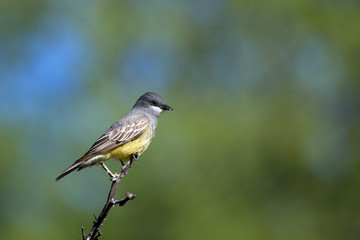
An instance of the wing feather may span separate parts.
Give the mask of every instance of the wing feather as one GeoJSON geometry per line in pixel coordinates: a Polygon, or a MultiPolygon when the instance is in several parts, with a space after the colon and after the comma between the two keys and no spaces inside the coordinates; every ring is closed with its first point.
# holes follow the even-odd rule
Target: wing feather
{"type": "Polygon", "coordinates": [[[142,133],[146,130],[150,123],[150,119],[146,116],[142,116],[129,124],[120,124],[114,128],[111,128],[101,136],[99,138],[93,145],[85,155],[94,155],[99,153],[103,153],[125,144],[131,141],[135,140],[140,137],[142,133]]]}

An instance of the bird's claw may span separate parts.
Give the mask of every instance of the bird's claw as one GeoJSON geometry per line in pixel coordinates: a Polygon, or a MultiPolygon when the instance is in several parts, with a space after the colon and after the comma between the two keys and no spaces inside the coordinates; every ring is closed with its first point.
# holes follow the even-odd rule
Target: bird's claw
{"type": "Polygon", "coordinates": [[[131,158],[134,160],[138,160],[139,158],[139,154],[137,153],[133,154],[132,154],[131,158]]]}

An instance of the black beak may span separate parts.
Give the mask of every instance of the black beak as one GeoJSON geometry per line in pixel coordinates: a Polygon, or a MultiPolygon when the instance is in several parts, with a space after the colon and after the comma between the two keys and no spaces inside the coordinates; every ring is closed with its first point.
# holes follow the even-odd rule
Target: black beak
{"type": "Polygon", "coordinates": [[[173,108],[165,104],[162,106],[163,111],[164,110],[168,110],[172,111],[173,109],[173,108]]]}

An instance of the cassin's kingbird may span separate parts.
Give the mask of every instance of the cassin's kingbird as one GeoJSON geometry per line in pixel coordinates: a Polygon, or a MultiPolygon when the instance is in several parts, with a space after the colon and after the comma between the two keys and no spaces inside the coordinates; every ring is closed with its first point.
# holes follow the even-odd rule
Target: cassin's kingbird
{"type": "Polygon", "coordinates": [[[158,118],[164,110],[173,110],[173,108],[165,104],[162,99],[158,94],[151,92],[147,92],[139,98],[131,110],[122,118],[113,124],[92,146],[81,158],[76,161],[56,178],[57,181],[68,174],[75,170],[80,170],[86,167],[95,165],[101,161],[105,161],[111,158],[115,158],[121,161],[129,161],[132,156],[138,156],[146,150],[155,134],[158,122],[157,121],[158,118]]]}

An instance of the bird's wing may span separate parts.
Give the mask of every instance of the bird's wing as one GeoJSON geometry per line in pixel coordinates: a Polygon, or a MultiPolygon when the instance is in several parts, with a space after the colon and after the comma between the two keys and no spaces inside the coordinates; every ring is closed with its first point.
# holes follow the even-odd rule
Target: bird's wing
{"type": "Polygon", "coordinates": [[[112,127],[99,138],[93,145],[85,155],[94,155],[98,153],[103,153],[135,140],[140,137],[145,130],[146,130],[150,123],[150,119],[143,115],[130,122],[123,124],[118,124],[112,127]]]}

